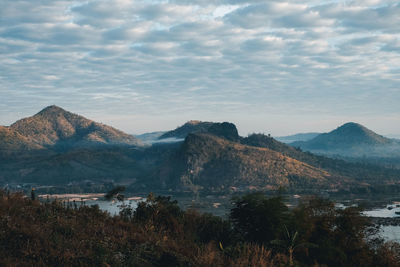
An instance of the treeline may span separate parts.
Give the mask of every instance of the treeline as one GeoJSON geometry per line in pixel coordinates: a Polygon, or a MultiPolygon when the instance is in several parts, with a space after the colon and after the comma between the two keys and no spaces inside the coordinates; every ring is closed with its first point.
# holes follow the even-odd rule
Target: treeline
{"type": "Polygon", "coordinates": [[[360,212],[359,208],[336,209],[334,203],[327,200],[312,198],[293,209],[288,209],[280,196],[269,198],[260,193],[251,194],[233,199],[233,205],[228,220],[209,214],[201,214],[193,210],[184,211],[169,197],[149,195],[146,202],[140,202],[137,209],[126,208],[122,210],[119,216],[112,217],[95,206],[68,207],[57,201],[41,203],[17,193],[10,194],[0,190],[0,266],[7,266],[399,266],[400,258],[400,245],[396,243],[386,243],[378,238],[371,238],[378,230],[360,212]]]}

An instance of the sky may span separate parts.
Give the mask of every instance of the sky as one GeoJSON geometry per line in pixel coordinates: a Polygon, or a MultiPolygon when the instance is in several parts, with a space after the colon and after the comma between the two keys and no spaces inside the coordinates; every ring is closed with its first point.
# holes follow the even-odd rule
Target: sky
{"type": "Polygon", "coordinates": [[[229,121],[235,123],[242,135],[255,132],[269,133],[275,136],[303,132],[322,132],[329,131],[346,122],[352,121],[360,123],[381,134],[400,134],[400,2],[390,0],[320,1],[202,0],[138,1],[124,0],[91,0],[87,1],[65,0],[0,0],[0,125],[9,125],[18,119],[32,115],[49,105],[55,104],[67,110],[110,125],[130,133],[140,133],[172,129],[191,119],[207,121],[229,121]]]}

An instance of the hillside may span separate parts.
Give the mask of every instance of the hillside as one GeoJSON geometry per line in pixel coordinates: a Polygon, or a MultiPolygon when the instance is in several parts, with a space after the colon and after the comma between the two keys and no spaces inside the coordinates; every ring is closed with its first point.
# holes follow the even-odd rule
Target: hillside
{"type": "Polygon", "coordinates": [[[233,187],[243,191],[251,188],[266,189],[278,188],[279,186],[294,187],[304,187],[313,188],[317,187],[334,188],[347,180],[343,177],[333,177],[326,171],[286,156],[270,149],[245,145],[234,142],[209,134],[199,133],[188,135],[180,150],[161,167],[155,178],[155,183],[162,184],[166,189],[183,188],[194,190],[201,189],[215,191],[228,190],[233,187]]]}
{"type": "Polygon", "coordinates": [[[23,136],[16,131],[7,127],[0,126],[0,150],[2,153],[11,152],[25,151],[28,150],[43,149],[44,148],[40,145],[35,143],[28,138],[23,136]]]}
{"type": "Polygon", "coordinates": [[[57,106],[49,106],[33,116],[19,120],[10,126],[10,129],[14,131],[40,146],[68,148],[71,147],[85,147],[104,144],[109,145],[140,145],[141,143],[138,139],[114,128],[103,124],[92,121],[76,114],[71,113],[57,106]]]}

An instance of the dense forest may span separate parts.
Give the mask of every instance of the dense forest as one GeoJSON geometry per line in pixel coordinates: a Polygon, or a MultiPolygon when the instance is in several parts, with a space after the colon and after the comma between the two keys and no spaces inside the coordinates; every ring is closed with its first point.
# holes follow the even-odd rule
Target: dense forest
{"type": "Polygon", "coordinates": [[[5,266],[400,266],[400,245],[396,243],[386,243],[374,235],[378,229],[365,217],[361,216],[359,208],[337,209],[332,201],[316,198],[311,198],[292,209],[288,209],[281,195],[268,198],[263,194],[257,192],[232,199],[232,208],[227,219],[207,214],[201,214],[194,210],[183,210],[179,208],[178,203],[169,197],[149,195],[145,202],[140,202],[137,209],[124,208],[118,216],[112,216],[95,206],[80,206],[54,201],[39,202],[34,195],[27,197],[20,193],[11,193],[0,191],[0,265],[5,266]]]}

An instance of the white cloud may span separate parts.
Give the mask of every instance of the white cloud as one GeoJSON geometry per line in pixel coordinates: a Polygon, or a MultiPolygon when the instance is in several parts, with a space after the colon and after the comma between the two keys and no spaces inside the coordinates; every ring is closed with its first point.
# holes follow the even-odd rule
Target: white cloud
{"type": "Polygon", "coordinates": [[[237,114],[281,114],[289,119],[294,114],[347,114],[398,114],[400,54],[400,6],[397,1],[372,0],[360,1],[241,1],[231,0],[197,1],[184,0],[168,1],[93,0],[89,1],[67,0],[32,0],[28,1],[4,0],[0,4],[0,96],[2,100],[0,114],[15,112],[26,107],[29,102],[29,112],[54,103],[77,111],[91,108],[121,114],[149,114],[153,117],[172,116],[178,112],[197,117],[207,117],[237,114]]]}

